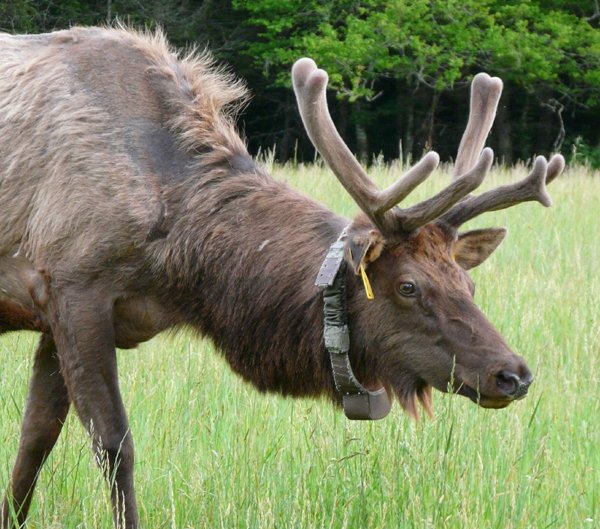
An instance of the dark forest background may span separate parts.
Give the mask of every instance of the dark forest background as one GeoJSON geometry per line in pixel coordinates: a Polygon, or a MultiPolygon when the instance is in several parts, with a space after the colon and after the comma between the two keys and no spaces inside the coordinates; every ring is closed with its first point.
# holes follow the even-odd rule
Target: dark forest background
{"type": "Polygon", "coordinates": [[[365,162],[381,154],[387,159],[417,157],[432,146],[448,161],[456,151],[467,118],[469,81],[480,70],[501,77],[506,84],[489,144],[507,164],[537,154],[557,152],[599,168],[600,164],[600,10],[598,0],[367,0],[145,0],[0,0],[0,31],[15,33],[38,33],[80,25],[107,24],[117,19],[137,27],[163,27],[171,42],[179,47],[204,46],[248,83],[254,97],[239,119],[252,152],[273,148],[279,161],[312,159],[315,154],[302,129],[289,82],[289,71],[295,59],[309,55],[330,73],[329,103],[335,122],[349,145],[365,162]]]}

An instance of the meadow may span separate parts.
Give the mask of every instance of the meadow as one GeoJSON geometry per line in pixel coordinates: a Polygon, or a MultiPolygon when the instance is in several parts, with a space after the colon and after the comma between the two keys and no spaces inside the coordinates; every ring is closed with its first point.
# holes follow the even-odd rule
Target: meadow
{"type": "MultiPolygon", "coordinates": [[[[119,353],[120,380],[136,446],[136,485],[142,526],[149,529],[223,528],[426,529],[589,529],[600,527],[600,273],[600,176],[585,167],[571,168],[549,187],[555,206],[549,209],[530,203],[477,218],[467,227],[507,226],[510,234],[493,256],[471,274],[477,284],[476,301],[514,349],[524,356],[536,377],[527,398],[501,411],[481,409],[463,397],[434,393],[435,418],[412,422],[396,404],[385,421],[352,423],[326,401],[296,400],[260,394],[232,373],[209,342],[186,333],[160,336],[136,349],[119,353]]],[[[28,525],[31,529],[112,528],[108,491],[91,455],[90,441],[72,412],[56,447],[40,476],[28,525]]],[[[35,334],[17,333],[0,337],[0,488],[4,489],[17,451],[20,422],[36,338],[35,334]]],[[[266,160],[276,177],[322,201],[337,212],[351,217],[357,209],[330,172],[319,165],[277,166],[266,160]]],[[[511,169],[496,167],[483,187],[505,183],[526,174],[524,165],[511,169]]],[[[448,182],[447,166],[434,174],[408,202],[427,196],[448,182]]],[[[398,177],[401,166],[376,164],[370,172],[381,186],[398,177]]]]}

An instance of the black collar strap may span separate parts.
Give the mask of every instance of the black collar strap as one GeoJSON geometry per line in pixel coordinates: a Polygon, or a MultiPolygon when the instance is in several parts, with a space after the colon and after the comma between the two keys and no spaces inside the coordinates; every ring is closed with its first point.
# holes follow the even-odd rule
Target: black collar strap
{"type": "Polygon", "coordinates": [[[347,313],[346,282],[346,274],[347,264],[344,258],[344,251],[346,247],[347,229],[345,227],[337,240],[330,246],[327,256],[323,262],[315,283],[319,287],[323,288],[324,310],[324,338],[325,346],[330,356],[336,389],[343,395],[343,406],[345,414],[349,419],[360,420],[374,420],[384,418],[389,412],[391,408],[391,402],[384,387],[374,392],[367,389],[358,382],[353,374],[348,355],[350,343],[347,313]]]}

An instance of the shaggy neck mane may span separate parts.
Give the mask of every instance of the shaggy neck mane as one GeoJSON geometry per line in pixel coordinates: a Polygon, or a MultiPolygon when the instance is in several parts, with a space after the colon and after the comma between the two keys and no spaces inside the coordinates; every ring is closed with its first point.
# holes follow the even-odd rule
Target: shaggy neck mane
{"type": "MultiPolygon", "coordinates": [[[[233,369],[260,389],[294,395],[335,394],[329,359],[323,345],[323,305],[320,292],[313,283],[328,249],[348,222],[312,200],[275,180],[253,162],[236,130],[233,119],[238,100],[245,98],[245,88],[230,76],[214,68],[209,56],[192,54],[176,60],[159,34],[149,48],[147,37],[140,41],[152,64],[150,79],[154,89],[166,103],[170,121],[167,125],[181,157],[182,176],[163,192],[164,217],[158,224],[167,237],[153,242],[153,266],[159,266],[158,275],[169,277],[168,290],[156,294],[179,315],[178,321],[191,325],[210,338],[223,353],[233,369]]],[[[359,353],[350,351],[359,366],[364,366],[359,353]]],[[[354,336],[354,345],[363,341],[354,336]]],[[[357,377],[365,370],[358,366],[357,377]]]]}
{"type": "Polygon", "coordinates": [[[245,155],[206,172],[178,198],[178,217],[164,244],[162,260],[170,278],[169,303],[175,302],[184,322],[192,325],[211,339],[224,354],[233,369],[262,390],[276,391],[291,395],[315,395],[334,392],[329,360],[323,346],[323,304],[320,290],[314,286],[315,277],[331,243],[335,241],[347,221],[335,215],[324,207],[269,176],[245,155]]]}

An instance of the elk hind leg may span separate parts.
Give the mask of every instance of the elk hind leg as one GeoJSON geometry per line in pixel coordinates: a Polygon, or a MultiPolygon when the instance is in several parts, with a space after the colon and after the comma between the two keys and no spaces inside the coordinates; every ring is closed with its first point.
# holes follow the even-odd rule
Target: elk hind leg
{"type": "Polygon", "coordinates": [[[29,509],[33,491],[42,465],[50,453],[58,438],[69,409],[69,399],[63,378],[61,374],[54,341],[50,335],[44,333],[40,340],[36,353],[23,422],[17,458],[12,473],[9,488],[2,504],[2,511],[0,517],[0,528],[5,529],[23,526],[29,509]]]}

